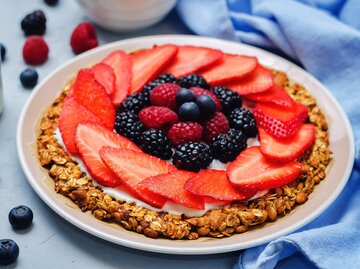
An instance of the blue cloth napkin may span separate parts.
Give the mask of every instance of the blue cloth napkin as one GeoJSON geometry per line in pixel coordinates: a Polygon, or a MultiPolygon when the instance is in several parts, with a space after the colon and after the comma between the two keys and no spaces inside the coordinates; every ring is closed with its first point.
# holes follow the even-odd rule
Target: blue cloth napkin
{"type": "MultiPolygon", "coordinates": [[[[222,38],[251,44],[275,51],[280,51],[289,58],[302,64],[306,70],[323,82],[342,105],[351,121],[357,144],[360,145],[360,0],[211,0],[179,0],[177,7],[178,13],[188,27],[197,34],[222,38]]],[[[274,268],[280,260],[287,258],[296,253],[301,253],[302,259],[315,268],[360,268],[360,155],[357,149],[355,165],[348,183],[340,196],[331,207],[311,223],[292,234],[284,236],[267,244],[245,250],[241,255],[234,268],[274,268]]]]}

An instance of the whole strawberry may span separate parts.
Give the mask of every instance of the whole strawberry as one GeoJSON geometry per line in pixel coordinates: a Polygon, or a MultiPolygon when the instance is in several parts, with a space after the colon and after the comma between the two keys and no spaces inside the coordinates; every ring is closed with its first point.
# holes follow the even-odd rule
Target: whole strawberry
{"type": "Polygon", "coordinates": [[[70,44],[74,53],[79,54],[86,51],[96,47],[98,46],[97,34],[92,24],[85,22],[83,22],[78,25],[73,31],[71,37],[70,44]]]}
{"type": "Polygon", "coordinates": [[[176,113],[170,109],[166,107],[151,106],[149,107],[144,108],[139,112],[138,116],[140,120],[145,126],[147,128],[161,129],[164,126],[168,124],[172,124],[177,122],[178,121],[178,117],[176,113]]]}
{"type": "Polygon", "coordinates": [[[206,121],[204,125],[203,136],[205,142],[210,143],[212,139],[220,134],[228,132],[230,128],[229,125],[228,121],[226,117],[223,113],[219,112],[216,112],[214,116],[207,121],[206,121]]]}
{"type": "Polygon", "coordinates": [[[180,122],[172,125],[169,130],[167,134],[168,137],[174,147],[176,147],[187,142],[200,142],[201,140],[203,128],[201,125],[195,122],[180,122]]]}
{"type": "Polygon", "coordinates": [[[173,110],[176,108],[177,104],[176,99],[176,95],[178,91],[181,88],[177,85],[172,83],[167,83],[156,86],[151,92],[150,95],[150,101],[152,105],[161,106],[167,107],[173,110]]]}

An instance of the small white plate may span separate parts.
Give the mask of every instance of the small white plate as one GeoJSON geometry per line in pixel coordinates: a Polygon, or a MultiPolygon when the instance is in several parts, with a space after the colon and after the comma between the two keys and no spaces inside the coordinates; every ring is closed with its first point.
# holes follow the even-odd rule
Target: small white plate
{"type": "Polygon", "coordinates": [[[30,184],[40,197],[58,214],[76,226],[94,235],[117,244],[133,248],[155,252],[174,254],[206,254],[228,252],[247,248],[262,244],[298,229],[308,223],[323,212],[338,196],[344,187],[349,177],[354,162],[354,141],[350,124],[344,112],[338,103],[325,87],[307,72],[290,62],[280,57],[260,49],[242,44],[210,38],[184,35],[168,35],[166,36],[154,36],[135,38],[112,43],[87,52],[64,64],[52,73],[37,86],[24,108],[19,123],[17,133],[17,148],[20,161],[30,184]],[[333,160],[327,171],[327,177],[315,189],[306,203],[298,207],[289,214],[273,223],[267,224],[260,228],[254,229],[243,234],[221,239],[203,238],[194,241],[184,240],[153,239],[131,232],[122,229],[97,220],[92,215],[81,212],[69,199],[55,193],[52,181],[44,170],[40,167],[35,148],[36,143],[37,125],[43,112],[55,99],[60,93],[67,80],[80,69],[98,62],[115,49],[120,49],[130,52],[166,43],[194,45],[216,48],[228,53],[249,55],[256,56],[263,65],[284,71],[294,80],[304,85],[316,99],[320,107],[326,116],[329,125],[330,147],[333,152],[333,160]]]}

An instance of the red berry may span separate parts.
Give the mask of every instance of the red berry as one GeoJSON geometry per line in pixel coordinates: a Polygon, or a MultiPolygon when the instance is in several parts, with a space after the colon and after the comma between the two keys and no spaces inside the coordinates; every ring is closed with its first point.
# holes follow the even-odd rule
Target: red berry
{"type": "Polygon", "coordinates": [[[197,87],[193,87],[189,89],[194,93],[196,97],[200,97],[199,96],[204,94],[208,95],[215,101],[216,105],[216,110],[219,111],[221,110],[221,103],[217,96],[210,91],[202,88],[197,87]]]}
{"type": "Polygon", "coordinates": [[[70,44],[74,53],[79,54],[86,51],[96,47],[98,46],[97,34],[94,28],[90,23],[84,22],[78,25],[73,31],[71,37],[70,44]]]}
{"type": "Polygon", "coordinates": [[[300,128],[302,124],[308,116],[308,111],[307,107],[299,103],[294,102],[294,104],[290,107],[285,107],[272,104],[267,104],[257,103],[253,111],[254,116],[256,120],[257,125],[263,128],[270,134],[276,137],[281,139],[290,137],[296,134],[300,128]]]}
{"type": "Polygon", "coordinates": [[[232,184],[243,191],[250,190],[250,191],[257,190],[266,190],[282,186],[296,179],[301,171],[301,164],[295,161],[291,161],[283,164],[270,161],[265,158],[261,151],[259,146],[253,146],[243,151],[227,168],[226,172],[230,182],[232,184]]]}
{"type": "Polygon", "coordinates": [[[144,127],[150,128],[161,129],[164,125],[169,124],[175,123],[178,121],[178,117],[176,113],[168,108],[166,107],[151,106],[145,108],[140,111],[138,116],[139,116],[140,121],[146,126],[144,127]]]}
{"type": "Polygon", "coordinates": [[[165,161],[145,153],[121,148],[115,148],[105,147],[100,150],[100,156],[104,163],[120,178],[122,183],[139,199],[155,207],[160,208],[164,205],[167,199],[162,196],[150,191],[139,185],[140,182],[147,178],[156,176],[160,174],[166,174],[177,169],[173,165],[169,164],[165,161]]]}
{"type": "Polygon", "coordinates": [[[219,134],[226,133],[230,129],[228,121],[226,117],[223,113],[219,112],[216,112],[214,116],[212,118],[205,122],[203,135],[204,139],[207,143],[211,142],[212,138],[218,136],[219,134]]]}
{"type": "Polygon", "coordinates": [[[88,123],[81,123],[77,125],[75,133],[75,139],[76,147],[78,148],[80,156],[93,179],[95,179],[100,185],[112,187],[119,185],[121,181],[103,162],[100,157],[99,152],[103,147],[107,147],[129,149],[141,152],[141,149],[136,146],[133,142],[122,136],[115,133],[111,130],[109,130],[100,125],[86,122],[88,123]]]}
{"type": "Polygon", "coordinates": [[[195,142],[200,142],[201,140],[203,128],[201,125],[195,122],[180,122],[172,125],[169,130],[167,134],[168,137],[172,144],[176,147],[180,145],[190,141],[195,142]]]}
{"type": "Polygon", "coordinates": [[[174,110],[176,107],[176,94],[180,88],[178,85],[170,83],[167,83],[156,86],[150,94],[150,100],[152,105],[160,106],[164,106],[174,110]]]}
{"type": "Polygon", "coordinates": [[[167,198],[178,204],[191,208],[203,210],[205,208],[204,201],[203,197],[195,195],[190,192],[184,188],[185,183],[192,177],[196,175],[196,173],[180,170],[176,170],[169,173],[157,175],[158,176],[146,178],[138,185],[156,194],[167,198]]]}
{"type": "Polygon", "coordinates": [[[34,35],[27,38],[24,45],[23,50],[23,57],[26,63],[28,64],[35,65],[39,65],[43,63],[47,60],[49,51],[48,45],[42,37],[34,35]]]}

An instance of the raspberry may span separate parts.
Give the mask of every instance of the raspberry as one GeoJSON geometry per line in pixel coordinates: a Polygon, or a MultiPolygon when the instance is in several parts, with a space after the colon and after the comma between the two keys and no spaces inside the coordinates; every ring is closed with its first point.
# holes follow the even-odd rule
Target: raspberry
{"type": "Polygon", "coordinates": [[[199,96],[204,94],[208,95],[215,101],[216,105],[216,110],[219,111],[221,110],[221,103],[217,96],[215,94],[208,90],[202,88],[196,87],[191,87],[190,90],[194,93],[196,97],[200,97],[199,96]]]}
{"type": "Polygon", "coordinates": [[[170,83],[167,83],[156,86],[150,94],[150,100],[152,105],[160,106],[164,106],[169,108],[173,110],[176,108],[176,95],[177,91],[181,88],[178,85],[170,83]]]}
{"type": "Polygon", "coordinates": [[[97,34],[94,28],[90,23],[84,22],[78,25],[73,31],[71,37],[70,44],[74,53],[79,54],[86,51],[96,47],[98,46],[97,34]]]}
{"type": "Polygon", "coordinates": [[[178,121],[178,117],[176,113],[168,108],[164,107],[151,106],[149,107],[143,108],[138,115],[140,120],[145,126],[147,128],[161,129],[164,125],[169,124],[175,123],[178,121]]]}
{"type": "Polygon", "coordinates": [[[203,135],[204,139],[207,143],[210,143],[212,139],[220,134],[228,132],[230,128],[229,125],[228,121],[224,114],[220,112],[216,112],[214,116],[212,118],[205,122],[203,135]]]}
{"type": "Polygon", "coordinates": [[[34,35],[27,38],[24,45],[23,50],[23,57],[26,63],[29,64],[34,65],[38,65],[43,63],[47,60],[49,51],[48,45],[42,37],[34,35]]]}
{"type": "Polygon", "coordinates": [[[174,147],[176,147],[187,142],[200,142],[201,140],[203,128],[201,125],[195,122],[180,122],[172,125],[169,130],[167,134],[167,135],[169,139],[172,143],[174,147]]]}

